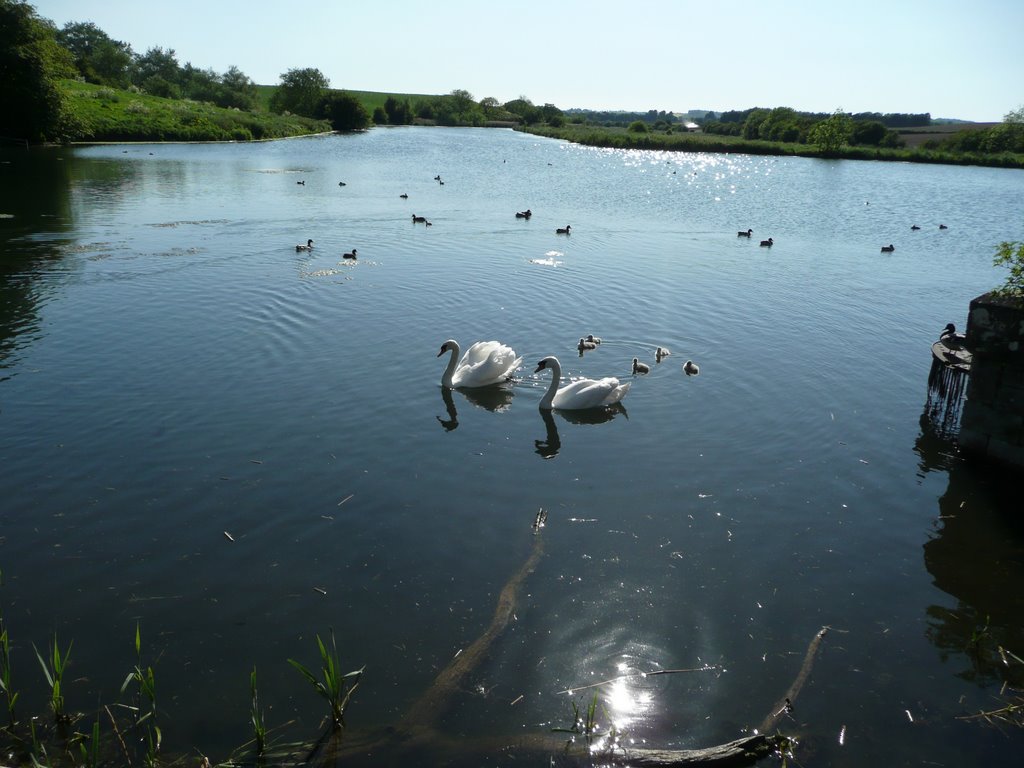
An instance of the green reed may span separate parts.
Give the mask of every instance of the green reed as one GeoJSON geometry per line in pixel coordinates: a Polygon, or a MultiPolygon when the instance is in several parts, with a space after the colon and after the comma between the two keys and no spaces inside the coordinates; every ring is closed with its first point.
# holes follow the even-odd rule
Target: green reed
{"type": "Polygon", "coordinates": [[[288,662],[300,672],[313,687],[315,691],[329,703],[334,730],[341,730],[344,726],[344,714],[352,695],[358,686],[365,667],[345,674],[340,674],[335,637],[331,629],[331,649],[326,647],[318,634],[316,638],[321,660],[323,681],[319,680],[310,670],[296,660],[289,658],[288,662]]]}
{"type": "Polygon", "coordinates": [[[570,728],[553,728],[551,732],[560,733],[567,733],[584,736],[589,745],[597,734],[599,726],[597,720],[598,694],[595,692],[585,714],[581,715],[580,707],[574,702],[570,702],[573,712],[573,720],[570,728]]]}
{"type": "Polygon", "coordinates": [[[98,715],[92,726],[91,734],[87,734],[76,732],[70,744],[78,746],[79,760],[78,764],[84,768],[97,768],[99,761],[100,735],[100,723],[98,715]]]}
{"type": "Polygon", "coordinates": [[[62,655],[55,633],[52,646],[48,655],[45,659],[33,643],[33,647],[50,689],[50,705],[55,721],[59,724],[67,723],[70,719],[69,715],[65,712],[65,702],[63,684],[63,677],[70,660],[71,649],[73,645],[73,640],[68,646],[66,650],[62,655]]]}
{"type": "Polygon", "coordinates": [[[13,730],[16,723],[15,706],[20,693],[14,690],[12,680],[12,673],[9,634],[0,614],[0,688],[3,692],[6,702],[10,726],[13,730]]]}
{"type": "Polygon", "coordinates": [[[135,726],[143,729],[146,747],[146,752],[143,763],[151,768],[156,765],[162,742],[162,732],[157,722],[157,705],[155,675],[152,665],[143,669],[141,654],[141,630],[137,622],[134,644],[136,655],[136,664],[131,672],[129,672],[121,687],[122,695],[133,681],[136,686],[135,726]]]}
{"type": "MultiPolygon", "coordinates": [[[[8,713],[9,724],[12,730],[16,723],[15,706],[19,693],[14,690],[12,682],[12,671],[9,634],[3,617],[2,610],[0,610],[0,688],[3,692],[8,713]]],[[[0,589],[4,584],[3,570],[0,569],[0,589]]]]}
{"type": "Polygon", "coordinates": [[[267,731],[265,721],[265,714],[260,702],[257,684],[257,676],[256,667],[254,666],[250,676],[250,718],[253,729],[257,755],[263,754],[266,746],[266,735],[267,731]]]}

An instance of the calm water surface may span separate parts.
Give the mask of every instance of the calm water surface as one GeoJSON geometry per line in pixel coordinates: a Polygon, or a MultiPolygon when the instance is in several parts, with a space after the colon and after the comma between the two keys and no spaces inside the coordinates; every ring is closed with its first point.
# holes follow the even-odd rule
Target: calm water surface
{"type": "Polygon", "coordinates": [[[1003,666],[997,645],[1024,656],[1024,542],[1012,493],[966,462],[923,420],[930,345],[947,321],[965,326],[968,301],[1003,281],[991,258],[998,241],[1024,239],[1021,171],[589,149],[500,130],[378,129],[368,133],[252,145],[99,147],[4,153],[0,173],[0,485],[0,601],[26,703],[42,710],[44,691],[30,644],[75,640],[68,705],[81,711],[113,700],[134,659],[135,624],[157,673],[168,749],[222,757],[248,739],[248,672],[256,664],[271,726],[293,721],[288,738],[315,738],[322,705],[285,659],[316,662],[314,636],[334,629],[346,668],[367,667],[348,719],[353,729],[395,724],[441,669],[486,628],[503,585],[529,555],[535,511],[548,509],[543,556],[504,634],[443,722],[446,733],[514,736],[571,724],[571,702],[587,705],[594,689],[628,743],[693,748],[730,740],[757,726],[794,678],[814,632],[833,626],[785,731],[799,735],[803,765],[1014,765],[1023,739],[957,717],[1004,703],[999,687],[1024,685],[1021,665],[1003,666]],[[536,407],[548,383],[535,361],[554,353],[568,375],[629,377],[633,356],[652,365],[610,419],[544,418],[536,407]],[[525,357],[512,385],[490,392],[441,392],[438,348],[444,340],[502,339],[525,357]],[[635,672],[706,666],[708,671],[641,679],[635,672]],[[575,341],[590,332],[605,342],[581,359],[575,341]],[[970,635],[989,621],[986,650],[971,653],[970,635]],[[686,358],[700,363],[700,377],[682,375],[686,358]],[[673,353],[656,365],[656,345],[673,353]]]}

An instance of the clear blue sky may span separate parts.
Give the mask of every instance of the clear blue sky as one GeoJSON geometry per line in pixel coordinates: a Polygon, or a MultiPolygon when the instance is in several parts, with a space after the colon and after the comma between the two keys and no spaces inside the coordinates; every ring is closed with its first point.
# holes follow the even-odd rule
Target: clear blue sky
{"type": "Polygon", "coordinates": [[[139,54],[152,47],[174,48],[179,62],[222,73],[233,64],[259,84],[275,84],[288,68],[318,68],[335,88],[433,94],[465,88],[478,100],[491,95],[502,102],[524,96],[539,104],[550,102],[562,108],[687,111],[786,106],[809,111],[931,112],[932,116],[994,122],[1024,103],[1024,0],[863,0],[846,4],[824,0],[614,0],[512,0],[435,0],[431,3],[408,0],[248,0],[173,0],[169,3],[129,0],[29,0],[40,15],[62,26],[69,21],[92,21],[113,38],[128,43],[139,54]]]}

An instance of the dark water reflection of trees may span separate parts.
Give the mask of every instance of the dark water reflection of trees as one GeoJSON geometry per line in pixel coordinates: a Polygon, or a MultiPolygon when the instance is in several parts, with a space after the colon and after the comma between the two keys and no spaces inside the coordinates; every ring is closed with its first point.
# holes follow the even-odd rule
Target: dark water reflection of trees
{"type": "Polygon", "coordinates": [[[117,199],[130,193],[137,178],[136,166],[130,162],[91,161],[76,157],[73,149],[65,147],[8,148],[0,149],[0,372],[9,367],[17,350],[31,343],[39,323],[39,309],[55,286],[50,262],[62,260],[78,246],[62,237],[75,228],[75,201],[71,191],[77,188],[77,200],[88,205],[102,205],[104,199],[117,199]]]}
{"type": "Polygon", "coordinates": [[[939,514],[932,537],[924,545],[924,563],[936,586],[955,600],[955,606],[933,605],[927,608],[928,622],[927,635],[945,661],[963,666],[957,676],[982,686],[1007,684],[1016,689],[1024,688],[1024,666],[1005,651],[1024,659],[1024,597],[1018,587],[1024,582],[1024,516],[1021,512],[1018,480],[1009,472],[989,466],[980,466],[956,455],[953,442],[926,438],[918,441],[918,451],[925,445],[922,466],[949,468],[949,484],[939,503],[939,514]]]}
{"type": "Polygon", "coordinates": [[[70,164],[63,159],[65,151],[59,148],[35,148],[30,150],[22,149],[5,149],[0,152],[0,280],[0,379],[4,378],[2,371],[10,365],[10,360],[17,349],[30,341],[38,324],[38,309],[44,287],[38,283],[42,265],[62,257],[61,252],[51,241],[40,243],[33,236],[42,231],[63,231],[70,226],[70,164]]]}

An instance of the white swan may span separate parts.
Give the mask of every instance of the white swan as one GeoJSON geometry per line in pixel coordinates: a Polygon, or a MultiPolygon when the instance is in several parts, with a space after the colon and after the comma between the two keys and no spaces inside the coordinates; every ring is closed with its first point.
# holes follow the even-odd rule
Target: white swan
{"type": "Polygon", "coordinates": [[[499,383],[510,378],[515,369],[522,363],[522,358],[517,356],[513,349],[496,341],[475,342],[459,360],[460,346],[455,340],[449,339],[443,343],[437,356],[450,352],[451,356],[442,378],[442,386],[450,388],[459,387],[479,387],[499,383]]]}
{"type": "Polygon", "coordinates": [[[607,377],[599,380],[589,379],[575,380],[560,389],[561,367],[557,357],[549,356],[542,359],[538,364],[535,373],[549,368],[552,372],[552,381],[546,393],[539,403],[539,408],[544,409],[556,408],[566,410],[580,410],[612,405],[621,401],[630,389],[630,381],[621,385],[615,377],[607,377]]]}

